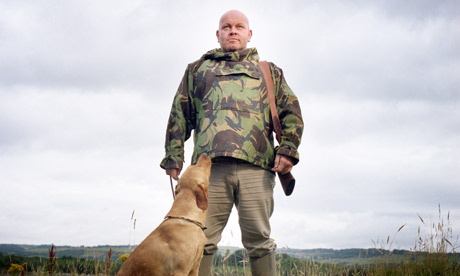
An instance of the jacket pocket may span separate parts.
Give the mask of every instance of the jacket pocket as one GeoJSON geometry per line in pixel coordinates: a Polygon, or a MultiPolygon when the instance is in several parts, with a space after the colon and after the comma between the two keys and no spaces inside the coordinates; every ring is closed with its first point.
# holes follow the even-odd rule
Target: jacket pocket
{"type": "Polygon", "coordinates": [[[209,95],[208,99],[212,101],[214,110],[231,110],[236,112],[251,113],[261,113],[261,101],[260,88],[262,79],[260,77],[257,73],[239,70],[240,71],[221,70],[215,73],[215,82],[212,91],[209,95]]]}

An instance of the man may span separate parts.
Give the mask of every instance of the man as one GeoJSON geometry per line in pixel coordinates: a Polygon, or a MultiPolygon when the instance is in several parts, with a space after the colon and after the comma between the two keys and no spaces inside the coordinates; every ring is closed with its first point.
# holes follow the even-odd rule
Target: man
{"type": "Polygon", "coordinates": [[[277,107],[282,127],[282,143],[274,149],[273,130],[265,81],[261,70],[258,66],[259,57],[256,48],[247,48],[247,43],[251,40],[252,34],[247,17],[239,11],[230,10],[221,17],[216,35],[221,48],[212,50],[203,55],[201,59],[188,65],[173,102],[166,135],[166,155],[161,164],[167,175],[177,180],[184,161],[184,143],[194,129],[194,149],[192,157],[192,164],[196,162],[199,155],[205,153],[213,159],[209,190],[209,203],[205,233],[207,240],[200,268],[200,275],[209,275],[212,267],[213,254],[217,252],[217,245],[221,238],[221,234],[229,218],[233,205],[237,208],[242,236],[242,243],[247,250],[253,275],[276,275],[275,252],[276,245],[270,237],[270,225],[269,220],[273,211],[273,190],[275,183],[275,171],[284,174],[289,172],[299,159],[298,149],[303,129],[303,123],[298,100],[285,81],[281,69],[270,63],[270,67],[274,83],[277,107]]]}

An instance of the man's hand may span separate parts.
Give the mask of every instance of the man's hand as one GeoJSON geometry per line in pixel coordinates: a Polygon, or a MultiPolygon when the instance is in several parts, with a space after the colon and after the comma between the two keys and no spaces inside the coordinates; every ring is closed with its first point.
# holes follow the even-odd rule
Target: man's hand
{"type": "Polygon", "coordinates": [[[281,155],[277,154],[275,158],[274,165],[274,167],[270,171],[277,172],[283,175],[289,173],[291,170],[293,166],[294,162],[292,157],[284,155],[281,155]]]}
{"type": "Polygon", "coordinates": [[[166,169],[166,174],[171,176],[173,179],[177,181],[181,171],[181,169],[175,168],[173,169],[166,169]]]}

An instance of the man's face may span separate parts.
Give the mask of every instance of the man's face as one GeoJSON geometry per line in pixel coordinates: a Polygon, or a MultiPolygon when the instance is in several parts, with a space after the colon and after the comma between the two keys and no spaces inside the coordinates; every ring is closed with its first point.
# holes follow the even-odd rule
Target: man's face
{"type": "Polygon", "coordinates": [[[249,28],[248,20],[246,16],[240,12],[236,11],[230,11],[223,15],[220,21],[219,28],[216,33],[217,38],[219,43],[221,47],[224,52],[235,51],[246,49],[247,44],[250,40],[252,36],[252,32],[249,28]]]}

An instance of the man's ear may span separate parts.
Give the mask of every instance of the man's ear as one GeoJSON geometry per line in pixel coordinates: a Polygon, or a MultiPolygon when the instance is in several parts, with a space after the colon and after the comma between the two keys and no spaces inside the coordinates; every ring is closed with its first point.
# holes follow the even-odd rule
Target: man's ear
{"type": "Polygon", "coordinates": [[[196,185],[194,192],[196,199],[196,203],[199,208],[203,210],[207,210],[208,206],[208,199],[207,190],[206,192],[202,185],[196,185]]]}
{"type": "Polygon", "coordinates": [[[252,30],[249,30],[248,41],[249,43],[252,37],[252,30]]]}

